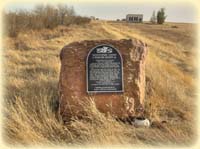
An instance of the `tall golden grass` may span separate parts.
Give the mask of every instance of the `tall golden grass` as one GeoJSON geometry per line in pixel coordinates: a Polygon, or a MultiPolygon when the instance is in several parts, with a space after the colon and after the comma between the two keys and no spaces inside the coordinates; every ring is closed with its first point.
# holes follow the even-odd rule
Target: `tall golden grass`
{"type": "Polygon", "coordinates": [[[196,59],[195,30],[195,25],[189,24],[167,23],[163,25],[137,24],[130,24],[118,22],[93,21],[89,24],[81,25],[73,25],[68,27],[60,26],[51,30],[45,29],[38,31],[32,31],[21,33],[15,38],[5,37],[4,52],[5,93],[4,98],[3,137],[6,143],[12,145],[18,144],[29,145],[38,145],[42,144],[49,145],[113,145],[180,145],[191,145],[196,140],[196,126],[195,122],[196,118],[196,96],[195,92],[196,86],[196,67],[195,63],[196,59]],[[123,38],[137,38],[142,40],[148,44],[148,54],[146,67],[147,87],[145,111],[145,116],[152,121],[152,127],[148,128],[136,128],[130,125],[118,122],[111,116],[106,116],[98,111],[95,106],[93,99],[89,99],[87,104],[83,103],[87,116],[80,120],[75,117],[71,123],[64,125],[56,113],[58,97],[58,82],[60,67],[59,54],[62,47],[71,42],[83,40],[110,39],[120,39],[123,38]],[[166,124],[161,122],[166,120],[166,124]],[[171,26],[178,26],[175,28],[171,26]]]}

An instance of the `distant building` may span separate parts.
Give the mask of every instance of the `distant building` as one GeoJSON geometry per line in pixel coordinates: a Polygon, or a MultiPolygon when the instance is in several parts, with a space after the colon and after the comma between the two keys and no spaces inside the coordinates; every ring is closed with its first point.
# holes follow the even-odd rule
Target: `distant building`
{"type": "Polygon", "coordinates": [[[127,14],[126,17],[126,21],[129,22],[138,23],[143,22],[143,14],[127,14]]]}

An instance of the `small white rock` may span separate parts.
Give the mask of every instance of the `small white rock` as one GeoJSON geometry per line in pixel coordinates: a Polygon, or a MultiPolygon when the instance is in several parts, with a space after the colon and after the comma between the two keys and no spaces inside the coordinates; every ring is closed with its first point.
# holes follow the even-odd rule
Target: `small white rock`
{"type": "Polygon", "coordinates": [[[135,126],[139,126],[150,127],[150,121],[147,119],[142,119],[144,120],[139,119],[135,119],[133,123],[135,126]]]}

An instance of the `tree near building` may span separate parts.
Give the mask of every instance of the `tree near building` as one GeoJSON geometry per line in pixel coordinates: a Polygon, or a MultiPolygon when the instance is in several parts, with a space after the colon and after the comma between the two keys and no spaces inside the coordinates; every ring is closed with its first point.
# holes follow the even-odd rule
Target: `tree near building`
{"type": "Polygon", "coordinates": [[[150,22],[154,24],[156,24],[157,21],[156,14],[155,10],[154,10],[150,19],[150,22]]]}
{"type": "Polygon", "coordinates": [[[159,24],[163,24],[164,23],[167,16],[165,14],[165,8],[161,8],[157,13],[157,23],[159,24]]]}

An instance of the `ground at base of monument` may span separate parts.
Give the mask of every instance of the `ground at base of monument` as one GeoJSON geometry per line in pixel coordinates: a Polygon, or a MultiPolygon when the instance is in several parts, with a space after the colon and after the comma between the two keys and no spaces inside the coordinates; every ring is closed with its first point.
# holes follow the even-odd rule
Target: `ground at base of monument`
{"type": "Polygon", "coordinates": [[[150,127],[151,125],[150,120],[146,119],[148,118],[140,117],[128,117],[124,119],[120,118],[115,119],[120,122],[127,123],[136,127],[150,127]]]}

